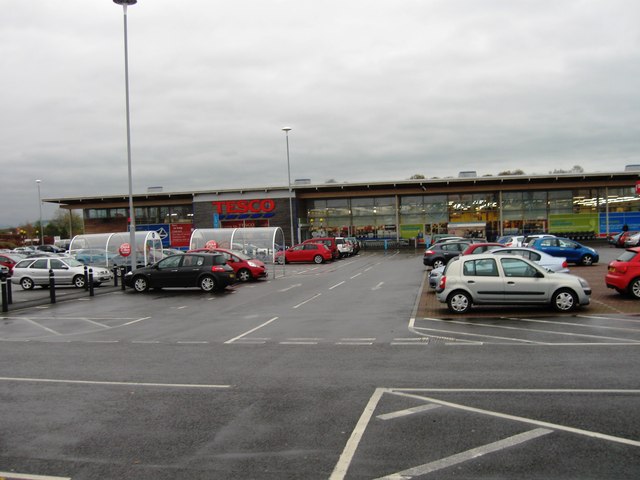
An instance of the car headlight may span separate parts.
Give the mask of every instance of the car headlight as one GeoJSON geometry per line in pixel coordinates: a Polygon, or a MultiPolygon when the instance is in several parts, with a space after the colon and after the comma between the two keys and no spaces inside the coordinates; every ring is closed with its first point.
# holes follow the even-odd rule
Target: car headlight
{"type": "Polygon", "coordinates": [[[133,275],[132,271],[130,271],[126,273],[125,276],[131,276],[133,275]]]}
{"type": "Polygon", "coordinates": [[[578,279],[582,287],[586,289],[589,289],[590,287],[588,283],[585,279],[578,277],[578,279]]]}
{"type": "Polygon", "coordinates": [[[258,268],[259,266],[253,262],[249,261],[250,262],[247,262],[249,266],[253,267],[254,268],[258,268]]]}

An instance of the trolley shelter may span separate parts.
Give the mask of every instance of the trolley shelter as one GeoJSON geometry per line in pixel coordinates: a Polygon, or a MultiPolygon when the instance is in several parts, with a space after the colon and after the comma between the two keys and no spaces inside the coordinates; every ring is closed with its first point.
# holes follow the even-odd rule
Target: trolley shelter
{"type": "MultiPolygon", "coordinates": [[[[119,232],[116,233],[82,234],[74,237],[71,241],[69,248],[69,254],[88,264],[107,266],[106,267],[128,265],[128,259],[121,254],[121,246],[130,242],[130,232],[119,232]]],[[[152,264],[163,258],[163,250],[162,241],[158,233],[154,231],[135,231],[135,238],[137,263],[144,265],[152,264]]]]}
{"type": "Polygon", "coordinates": [[[240,251],[251,257],[270,263],[275,263],[275,256],[277,251],[283,250],[285,245],[284,234],[280,227],[256,227],[254,228],[223,228],[195,229],[192,233],[190,241],[190,249],[209,248],[222,248],[232,250],[240,251]]]}

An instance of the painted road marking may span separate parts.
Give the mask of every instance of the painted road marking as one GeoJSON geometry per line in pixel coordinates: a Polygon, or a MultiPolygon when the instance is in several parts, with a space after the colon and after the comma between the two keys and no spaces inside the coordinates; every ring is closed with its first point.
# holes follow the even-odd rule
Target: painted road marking
{"type": "Polygon", "coordinates": [[[273,317],[273,318],[262,324],[244,333],[225,342],[223,343],[228,344],[235,342],[235,341],[244,337],[254,332],[278,319],[280,317],[273,317]]]}
{"type": "Polygon", "coordinates": [[[342,281],[337,284],[333,285],[334,286],[329,287],[329,290],[331,290],[338,287],[338,286],[342,285],[347,282],[346,281],[342,281]]]}
{"type": "Polygon", "coordinates": [[[299,304],[292,307],[294,309],[296,309],[305,304],[311,301],[320,296],[321,296],[321,293],[319,293],[304,301],[299,304]]]}
{"type": "Polygon", "coordinates": [[[384,283],[385,282],[381,282],[379,283],[374,287],[370,290],[377,290],[381,288],[384,283]]]}
{"type": "Polygon", "coordinates": [[[286,292],[294,288],[296,288],[301,286],[303,285],[298,283],[290,286],[283,289],[277,290],[280,292],[286,292]]]}
{"type": "Polygon", "coordinates": [[[442,407],[440,405],[432,404],[427,404],[425,405],[411,408],[385,414],[378,415],[376,418],[383,420],[388,420],[398,418],[433,409],[442,407]]]}
{"type": "MultiPolygon", "coordinates": [[[[555,393],[570,394],[574,393],[619,394],[640,394],[640,389],[621,390],[617,389],[606,390],[586,389],[467,389],[443,388],[425,389],[417,388],[376,388],[364,409],[342,452],[329,480],[343,480],[345,477],[369,422],[382,397],[385,393],[425,401],[429,405],[437,405],[474,413],[510,420],[526,424],[533,425],[538,428],[524,434],[500,441],[507,443],[521,440],[526,441],[529,435],[538,436],[545,434],[549,431],[561,431],[628,445],[640,447],[640,441],[634,440],[532,419],[477,408],[440,400],[417,394],[430,393],[451,393],[456,392],[491,393],[555,393]]],[[[403,471],[384,478],[401,480],[419,474],[403,471]]],[[[437,462],[457,462],[453,455],[437,462]]],[[[433,468],[434,462],[415,468],[433,468]]],[[[494,448],[494,443],[479,449],[494,448]]],[[[469,451],[459,455],[468,455],[469,451]]]]}
{"type": "Polygon", "coordinates": [[[551,433],[552,430],[542,428],[539,428],[526,432],[495,442],[463,452],[432,462],[379,478],[378,480],[410,480],[416,476],[420,476],[477,458],[481,456],[515,446],[551,433]]]}
{"type": "Polygon", "coordinates": [[[231,385],[199,384],[179,384],[157,383],[127,382],[105,381],[91,381],[79,380],[57,379],[33,378],[7,377],[0,377],[0,381],[34,383],[56,383],[73,384],[96,385],[131,386],[154,387],[181,388],[195,388],[204,389],[231,388],[231,385]]]}
{"type": "Polygon", "coordinates": [[[72,480],[71,477],[66,477],[48,476],[38,475],[26,474],[11,472],[0,472],[0,479],[13,480],[72,480]]]}

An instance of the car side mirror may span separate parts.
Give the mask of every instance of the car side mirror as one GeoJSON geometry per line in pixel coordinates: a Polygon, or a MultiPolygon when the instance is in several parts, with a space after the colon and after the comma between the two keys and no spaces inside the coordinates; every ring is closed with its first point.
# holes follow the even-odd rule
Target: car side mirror
{"type": "Polygon", "coordinates": [[[536,278],[544,278],[545,276],[542,272],[538,271],[536,271],[535,279],[536,278]]]}
{"type": "Polygon", "coordinates": [[[574,249],[579,249],[581,246],[577,244],[575,246],[574,244],[574,249]]]}

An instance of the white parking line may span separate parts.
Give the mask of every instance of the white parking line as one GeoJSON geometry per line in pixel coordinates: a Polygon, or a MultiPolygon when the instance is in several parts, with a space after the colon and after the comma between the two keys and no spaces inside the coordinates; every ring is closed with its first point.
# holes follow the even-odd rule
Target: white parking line
{"type": "Polygon", "coordinates": [[[419,406],[385,414],[378,415],[376,418],[383,420],[389,420],[406,416],[441,407],[440,405],[430,404],[419,406]]]}
{"type": "Polygon", "coordinates": [[[374,287],[370,290],[377,290],[381,288],[384,283],[385,282],[381,282],[379,283],[374,287]]]}
{"type": "Polygon", "coordinates": [[[62,335],[62,334],[54,330],[44,326],[28,318],[23,318],[23,320],[36,326],[55,335],[62,335]]]}
{"type": "Polygon", "coordinates": [[[320,296],[321,296],[321,293],[319,293],[304,301],[299,304],[292,307],[294,309],[296,309],[305,304],[311,301],[320,296]]]}
{"type": "Polygon", "coordinates": [[[296,288],[301,286],[303,285],[298,283],[290,286],[283,289],[277,290],[280,292],[286,292],[294,288],[296,288]]]}
{"type": "Polygon", "coordinates": [[[329,290],[331,290],[338,287],[338,286],[342,285],[347,282],[346,281],[342,281],[330,287],[329,286],[329,290]]]}
{"type": "Polygon", "coordinates": [[[350,277],[350,279],[353,279],[363,274],[362,273],[361,271],[360,273],[358,273],[350,277]]]}
{"type": "Polygon", "coordinates": [[[392,391],[389,393],[415,399],[421,399],[425,401],[461,410],[495,417],[504,419],[517,421],[523,423],[551,429],[558,430],[622,444],[640,447],[640,441],[605,434],[543,421],[482,409],[440,400],[420,395],[397,391],[392,391]]]}
{"type": "Polygon", "coordinates": [[[254,328],[244,333],[225,342],[223,343],[227,344],[230,344],[254,332],[278,319],[280,317],[273,317],[273,318],[254,328]]]}
{"type": "Polygon", "coordinates": [[[552,430],[542,428],[538,428],[533,430],[526,432],[495,442],[463,452],[432,462],[379,478],[376,480],[410,480],[416,476],[420,476],[480,457],[486,454],[491,453],[523,443],[551,433],[552,430]]]}
{"type": "MultiPolygon", "coordinates": [[[[629,342],[627,338],[611,337],[596,335],[583,334],[568,332],[562,332],[547,330],[515,327],[511,326],[482,323],[475,323],[474,321],[473,326],[478,327],[480,326],[498,329],[539,333],[551,335],[575,337],[580,337],[609,340],[616,340],[622,342],[629,342]]],[[[435,321],[444,322],[451,324],[469,325],[469,323],[463,321],[435,319],[431,318],[428,320],[435,321]]],[[[537,343],[549,343],[547,342],[534,342],[537,343]]],[[[530,321],[526,319],[521,319],[524,321],[530,321]]],[[[554,323],[553,321],[548,323],[554,323]]]]}
{"type": "Polygon", "coordinates": [[[72,480],[71,477],[65,477],[49,476],[37,475],[25,474],[13,472],[0,472],[0,479],[8,478],[13,478],[21,480],[72,480]]]}
{"type": "Polygon", "coordinates": [[[180,384],[158,383],[127,382],[107,381],[95,381],[79,380],[57,379],[35,378],[9,377],[0,377],[0,381],[31,383],[54,383],[73,384],[96,385],[132,386],[155,387],[182,388],[196,388],[200,389],[223,388],[231,388],[231,385],[201,384],[180,384]]]}

